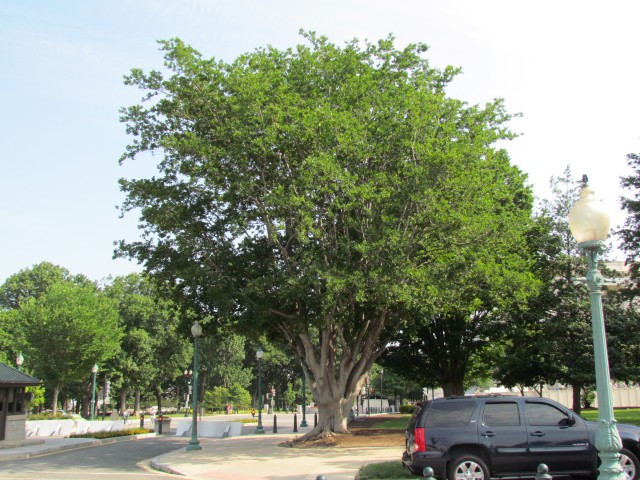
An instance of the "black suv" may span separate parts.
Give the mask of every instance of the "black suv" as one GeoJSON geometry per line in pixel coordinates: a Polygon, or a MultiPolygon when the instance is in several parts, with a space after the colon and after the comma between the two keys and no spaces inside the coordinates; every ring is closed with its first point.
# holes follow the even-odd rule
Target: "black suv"
{"type": "MultiPolygon", "coordinates": [[[[491,477],[524,476],[535,476],[539,463],[547,464],[551,475],[597,476],[597,451],[594,445],[597,423],[586,421],[556,402],[545,397],[485,396],[441,398],[418,404],[408,424],[406,435],[406,450],[403,455],[403,465],[417,475],[426,467],[432,467],[437,478],[487,480],[491,477]]],[[[628,480],[638,480],[640,469],[640,427],[618,423],[618,428],[623,445],[620,462],[628,480]]]]}

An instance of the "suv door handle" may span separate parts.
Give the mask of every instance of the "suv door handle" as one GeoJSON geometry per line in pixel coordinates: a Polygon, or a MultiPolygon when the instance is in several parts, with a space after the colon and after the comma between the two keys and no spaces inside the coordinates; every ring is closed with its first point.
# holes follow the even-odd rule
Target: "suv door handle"
{"type": "Polygon", "coordinates": [[[486,432],[481,433],[482,436],[487,437],[492,437],[496,435],[494,432],[490,431],[486,432]]]}
{"type": "Polygon", "coordinates": [[[540,437],[545,436],[545,434],[544,432],[536,431],[538,432],[533,432],[530,434],[531,436],[540,437]]]}

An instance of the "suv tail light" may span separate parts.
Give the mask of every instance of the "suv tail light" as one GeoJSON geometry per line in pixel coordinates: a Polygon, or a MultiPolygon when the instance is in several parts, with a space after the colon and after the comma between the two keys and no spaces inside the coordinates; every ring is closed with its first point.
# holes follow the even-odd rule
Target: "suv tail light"
{"type": "Polygon", "coordinates": [[[421,428],[415,428],[414,434],[415,452],[422,452],[426,451],[426,446],[424,428],[420,427],[421,428]]]}

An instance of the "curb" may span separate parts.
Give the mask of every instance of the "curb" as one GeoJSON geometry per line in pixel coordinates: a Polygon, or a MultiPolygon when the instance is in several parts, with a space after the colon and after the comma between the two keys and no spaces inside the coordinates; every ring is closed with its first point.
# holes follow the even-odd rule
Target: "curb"
{"type": "Polygon", "coordinates": [[[178,468],[170,466],[170,465],[165,463],[161,463],[159,460],[160,457],[156,457],[150,460],[150,465],[152,469],[165,473],[184,476],[190,476],[190,474],[178,468]]]}

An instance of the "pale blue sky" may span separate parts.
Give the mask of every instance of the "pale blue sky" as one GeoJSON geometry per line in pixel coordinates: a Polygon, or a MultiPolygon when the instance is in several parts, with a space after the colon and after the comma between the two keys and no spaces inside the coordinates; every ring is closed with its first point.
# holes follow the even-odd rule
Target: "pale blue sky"
{"type": "Polygon", "coordinates": [[[207,56],[228,60],[267,43],[283,49],[304,41],[298,34],[300,28],[317,31],[338,44],[353,38],[376,40],[393,32],[399,47],[411,42],[425,42],[431,46],[429,57],[435,66],[460,65],[464,72],[449,89],[451,95],[479,104],[497,97],[505,98],[508,109],[525,115],[512,123],[512,129],[524,135],[507,145],[513,161],[528,174],[538,196],[547,196],[549,176],[560,174],[568,163],[576,175],[587,173],[598,191],[612,204],[614,224],[623,221],[617,203],[620,175],[627,174],[626,153],[640,152],[640,101],[637,21],[640,17],[640,3],[634,0],[616,1],[411,0],[391,2],[387,0],[272,0],[114,0],[101,2],[89,0],[0,0],[0,93],[2,112],[0,119],[0,201],[0,283],[12,274],[46,259],[95,280],[140,270],[135,263],[111,259],[115,239],[136,239],[136,218],[119,219],[115,206],[122,202],[116,179],[153,173],[150,165],[117,164],[128,140],[118,119],[118,108],[137,102],[140,93],[122,84],[122,77],[131,67],[159,68],[162,60],[155,40],[179,37],[207,56]]]}

